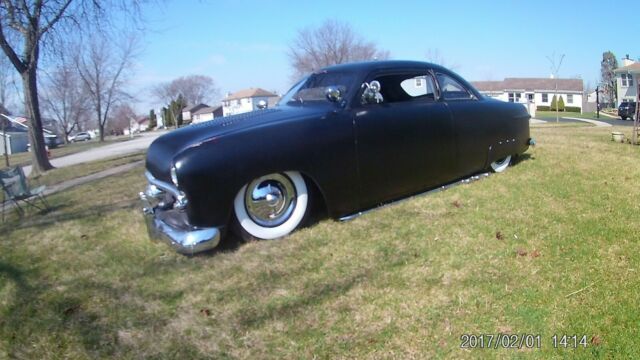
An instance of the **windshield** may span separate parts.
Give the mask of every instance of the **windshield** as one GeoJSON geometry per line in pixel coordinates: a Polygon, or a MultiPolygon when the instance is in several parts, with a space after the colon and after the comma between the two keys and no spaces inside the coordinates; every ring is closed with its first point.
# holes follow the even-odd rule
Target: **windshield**
{"type": "Polygon", "coordinates": [[[312,74],[302,80],[295,85],[284,95],[279,104],[314,102],[329,102],[325,96],[325,92],[328,87],[333,87],[340,90],[343,98],[347,95],[347,92],[350,88],[354,80],[354,76],[352,73],[334,72],[323,72],[312,74]]]}

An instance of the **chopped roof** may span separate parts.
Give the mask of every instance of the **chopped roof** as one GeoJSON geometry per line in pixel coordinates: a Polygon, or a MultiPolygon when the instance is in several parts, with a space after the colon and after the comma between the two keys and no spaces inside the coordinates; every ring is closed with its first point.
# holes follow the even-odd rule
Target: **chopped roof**
{"type": "Polygon", "coordinates": [[[618,68],[613,71],[616,73],[640,73],[640,62],[638,62],[622,67],[618,68]]]}
{"type": "Polygon", "coordinates": [[[555,89],[557,81],[558,90],[583,92],[583,79],[563,79],[541,78],[506,78],[502,81],[477,81],[471,83],[480,91],[493,91],[516,90],[532,91],[535,90],[551,90],[555,89]]]}
{"type": "Polygon", "coordinates": [[[222,100],[232,100],[245,98],[260,97],[277,97],[278,95],[263,89],[259,88],[250,88],[248,89],[241,90],[230,95],[222,100]]]}

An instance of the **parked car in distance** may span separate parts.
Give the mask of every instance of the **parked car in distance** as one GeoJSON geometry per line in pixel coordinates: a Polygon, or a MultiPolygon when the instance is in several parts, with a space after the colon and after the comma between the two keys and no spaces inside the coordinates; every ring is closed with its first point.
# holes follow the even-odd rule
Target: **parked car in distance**
{"type": "Polygon", "coordinates": [[[89,141],[91,138],[90,134],[86,132],[80,132],[78,133],[69,140],[73,142],[85,141],[89,141]]]}
{"type": "Polygon", "coordinates": [[[636,102],[628,101],[623,101],[618,108],[618,117],[619,115],[622,120],[628,120],[626,119],[634,120],[634,117],[636,113],[636,102]]]}
{"type": "Polygon", "coordinates": [[[331,217],[340,218],[431,189],[488,169],[497,172],[505,171],[513,156],[523,153],[533,143],[529,130],[529,115],[522,104],[503,102],[485,97],[458,75],[438,65],[411,61],[377,61],[338,65],[320,70],[306,77],[293,86],[276,107],[227,117],[178,129],[156,139],[148,149],[146,161],[147,189],[140,193],[149,236],[169,242],[178,252],[189,254],[214,248],[229,229],[243,238],[273,239],[285,236],[301,225],[314,208],[323,208],[331,217]]]}

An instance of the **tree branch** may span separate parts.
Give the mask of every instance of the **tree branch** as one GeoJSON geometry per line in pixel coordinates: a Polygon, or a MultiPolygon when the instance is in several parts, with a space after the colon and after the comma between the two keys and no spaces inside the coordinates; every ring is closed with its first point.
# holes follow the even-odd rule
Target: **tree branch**
{"type": "Polygon", "coordinates": [[[23,73],[27,70],[27,65],[20,59],[11,46],[7,41],[4,33],[2,24],[0,22],[0,47],[4,52],[18,72],[23,73]]]}

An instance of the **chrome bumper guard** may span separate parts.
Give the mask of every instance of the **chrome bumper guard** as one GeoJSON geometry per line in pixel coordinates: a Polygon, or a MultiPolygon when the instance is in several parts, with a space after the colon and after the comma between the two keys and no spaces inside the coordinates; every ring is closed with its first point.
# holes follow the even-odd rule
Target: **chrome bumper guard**
{"type": "MultiPolygon", "coordinates": [[[[183,229],[175,227],[162,220],[157,213],[166,210],[168,206],[165,202],[159,202],[160,199],[166,198],[166,191],[173,193],[170,189],[164,189],[164,187],[158,186],[160,182],[156,180],[150,183],[145,192],[138,193],[143,206],[143,213],[149,236],[152,240],[161,241],[168,243],[178,252],[182,254],[189,255],[204,251],[209,250],[217,246],[220,240],[220,230],[214,227],[210,228],[189,227],[188,229],[183,229]]],[[[176,209],[181,209],[174,199],[174,204],[168,204],[176,209]]],[[[148,179],[151,174],[147,174],[148,179]]]]}

